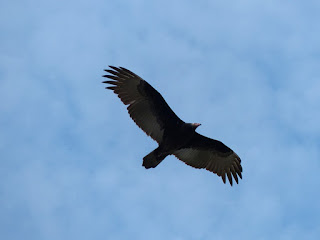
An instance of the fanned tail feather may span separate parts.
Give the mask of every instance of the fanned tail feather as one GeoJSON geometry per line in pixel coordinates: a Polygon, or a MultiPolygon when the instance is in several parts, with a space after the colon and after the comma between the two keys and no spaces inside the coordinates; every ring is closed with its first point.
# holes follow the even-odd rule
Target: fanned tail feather
{"type": "Polygon", "coordinates": [[[165,155],[158,155],[156,149],[155,150],[151,152],[143,158],[143,163],[142,165],[147,169],[151,168],[155,168],[156,166],[162,162],[162,160],[167,156],[165,155]]]}

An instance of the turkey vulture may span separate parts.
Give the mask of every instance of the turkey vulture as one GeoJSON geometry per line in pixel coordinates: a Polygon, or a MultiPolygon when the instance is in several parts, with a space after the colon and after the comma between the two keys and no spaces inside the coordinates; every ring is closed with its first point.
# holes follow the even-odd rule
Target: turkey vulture
{"type": "Polygon", "coordinates": [[[154,89],[153,87],[140,77],[126,68],[120,67],[108,66],[112,69],[103,70],[110,74],[102,76],[111,79],[102,83],[112,84],[105,88],[112,90],[121,100],[126,105],[128,105],[127,109],[130,116],[133,120],[145,133],[156,141],[160,146],[143,158],[143,166],[148,169],[156,167],[163,159],[169,155],[173,155],[188,165],[197,168],[203,168],[216,174],[221,177],[224,183],[226,183],[226,175],[232,187],[233,178],[238,184],[238,176],[242,179],[242,171],[241,160],[238,155],[220,141],[211,139],[200,134],[195,131],[200,124],[198,123],[186,123],[177,116],[169,106],[159,92],[154,89]]]}

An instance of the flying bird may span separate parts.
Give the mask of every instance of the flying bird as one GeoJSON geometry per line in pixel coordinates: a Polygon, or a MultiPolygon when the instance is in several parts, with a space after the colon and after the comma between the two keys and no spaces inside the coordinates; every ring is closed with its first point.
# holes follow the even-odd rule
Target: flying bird
{"type": "Polygon", "coordinates": [[[195,131],[201,124],[197,123],[186,123],[179,118],[173,111],[158,91],[153,88],[150,84],[137,75],[126,68],[110,66],[110,69],[103,70],[109,74],[102,76],[111,79],[102,83],[111,84],[106,87],[115,93],[127,107],[128,113],[133,120],[144,132],[158,143],[158,147],[143,158],[143,166],[147,169],[154,168],[169,155],[173,155],[188,165],[199,169],[203,168],[220,176],[225,184],[227,177],[232,187],[233,179],[238,183],[238,176],[242,179],[242,171],[241,160],[235,152],[221,142],[207,137],[200,134],[195,131]]]}

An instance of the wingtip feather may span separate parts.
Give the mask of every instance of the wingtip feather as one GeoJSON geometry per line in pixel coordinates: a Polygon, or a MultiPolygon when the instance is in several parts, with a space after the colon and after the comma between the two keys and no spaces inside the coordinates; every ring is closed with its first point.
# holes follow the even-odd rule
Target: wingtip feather
{"type": "Polygon", "coordinates": [[[116,81],[112,81],[108,80],[110,81],[104,81],[103,83],[109,84],[118,85],[118,82],[116,81]]]}
{"type": "Polygon", "coordinates": [[[116,88],[116,86],[107,86],[109,87],[105,87],[105,89],[115,90],[116,88]]]}
{"type": "Polygon", "coordinates": [[[120,68],[113,66],[109,65],[109,67],[119,72],[120,70],[120,68]]]}
{"type": "Polygon", "coordinates": [[[231,174],[228,170],[227,175],[228,179],[231,186],[233,185],[231,174]]]}
{"type": "Polygon", "coordinates": [[[226,181],[226,176],[224,171],[221,176],[224,183],[225,185],[226,181]]]}
{"type": "Polygon", "coordinates": [[[235,170],[233,166],[232,167],[231,172],[233,176],[233,177],[235,180],[238,185],[238,177],[235,170]]]}

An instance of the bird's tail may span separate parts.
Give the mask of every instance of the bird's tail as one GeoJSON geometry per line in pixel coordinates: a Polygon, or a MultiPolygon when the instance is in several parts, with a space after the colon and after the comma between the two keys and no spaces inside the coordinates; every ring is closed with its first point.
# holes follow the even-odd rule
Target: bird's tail
{"type": "Polygon", "coordinates": [[[150,153],[143,158],[143,163],[142,165],[147,169],[151,168],[155,168],[167,155],[163,154],[158,154],[158,149],[156,149],[150,153]]]}

